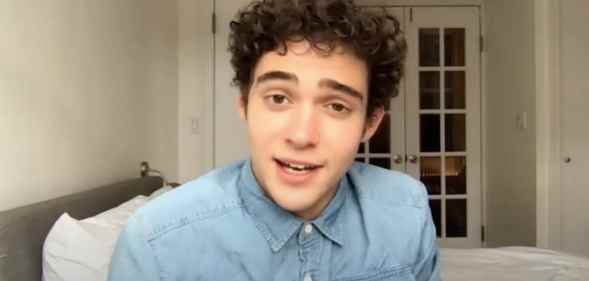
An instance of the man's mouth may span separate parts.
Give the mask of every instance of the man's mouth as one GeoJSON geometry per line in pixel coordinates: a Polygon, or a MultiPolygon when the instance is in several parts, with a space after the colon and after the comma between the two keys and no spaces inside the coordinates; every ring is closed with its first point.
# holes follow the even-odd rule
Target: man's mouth
{"type": "Polygon", "coordinates": [[[283,159],[275,159],[277,158],[273,159],[282,167],[291,171],[298,173],[304,173],[310,171],[312,171],[318,168],[322,167],[322,165],[320,165],[298,161],[287,160],[283,159]]]}

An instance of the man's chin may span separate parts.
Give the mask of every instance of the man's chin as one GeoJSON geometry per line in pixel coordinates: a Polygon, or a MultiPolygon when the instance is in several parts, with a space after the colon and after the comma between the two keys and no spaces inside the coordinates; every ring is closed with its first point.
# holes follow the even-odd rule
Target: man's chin
{"type": "Polygon", "coordinates": [[[301,202],[303,201],[307,201],[309,200],[295,200],[292,195],[290,197],[288,194],[284,194],[281,196],[276,196],[276,198],[272,198],[275,204],[276,204],[281,208],[295,215],[301,217],[300,214],[307,214],[312,213],[313,204],[309,202],[301,202]]]}

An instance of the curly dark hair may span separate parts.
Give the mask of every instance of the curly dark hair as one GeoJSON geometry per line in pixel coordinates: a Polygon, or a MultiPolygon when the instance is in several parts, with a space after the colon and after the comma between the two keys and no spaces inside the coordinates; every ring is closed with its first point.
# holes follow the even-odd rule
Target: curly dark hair
{"type": "Polygon", "coordinates": [[[280,53],[286,54],[288,41],[308,41],[315,50],[327,55],[339,45],[352,50],[355,55],[367,63],[369,76],[369,86],[367,115],[371,115],[376,108],[388,105],[389,100],[398,94],[398,85],[403,73],[403,64],[406,52],[406,44],[400,29],[400,25],[397,19],[386,13],[384,9],[378,11],[361,9],[354,4],[352,0],[261,0],[253,2],[237,14],[235,19],[230,23],[229,50],[232,56],[231,63],[235,73],[233,84],[239,87],[243,98],[247,102],[249,90],[252,82],[254,69],[261,56],[267,52],[277,50],[284,50],[280,53]]]}

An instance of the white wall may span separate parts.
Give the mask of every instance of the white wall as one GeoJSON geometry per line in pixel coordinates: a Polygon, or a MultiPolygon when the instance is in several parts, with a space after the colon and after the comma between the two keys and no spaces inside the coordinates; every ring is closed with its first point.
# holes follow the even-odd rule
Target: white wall
{"type": "Polygon", "coordinates": [[[178,115],[179,181],[185,182],[207,172],[212,166],[212,108],[206,105],[213,104],[209,99],[212,92],[213,70],[213,45],[211,16],[213,9],[213,0],[179,0],[178,4],[179,30],[179,64],[179,107],[178,115]]]}
{"type": "Polygon", "coordinates": [[[178,171],[178,136],[177,132],[178,88],[177,40],[178,34],[177,5],[175,1],[144,0],[111,0],[89,1],[64,0],[44,1],[22,0],[0,0],[0,140],[0,210],[49,199],[135,176],[141,160],[148,160],[154,168],[162,170],[172,180],[176,180],[178,171]]]}
{"type": "Polygon", "coordinates": [[[485,102],[486,148],[485,154],[486,176],[486,245],[491,247],[510,245],[536,245],[536,187],[535,115],[535,77],[534,0],[490,0],[484,2],[484,14],[486,58],[485,102]],[[527,129],[518,129],[515,118],[524,111],[527,115],[527,129]]]}

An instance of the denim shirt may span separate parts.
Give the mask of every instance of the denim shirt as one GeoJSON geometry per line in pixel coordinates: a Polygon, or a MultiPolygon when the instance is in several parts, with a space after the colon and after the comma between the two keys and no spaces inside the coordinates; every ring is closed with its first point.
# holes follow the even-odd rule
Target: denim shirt
{"type": "Polygon", "coordinates": [[[440,280],[440,266],[435,227],[432,222],[427,194],[423,185],[409,176],[396,172],[355,162],[340,182],[336,194],[322,214],[314,221],[305,221],[282,209],[264,194],[252,172],[250,159],[215,171],[164,194],[137,211],[129,220],[117,243],[111,264],[110,281],[150,280],[189,281],[202,280],[319,281],[440,280]]]}

